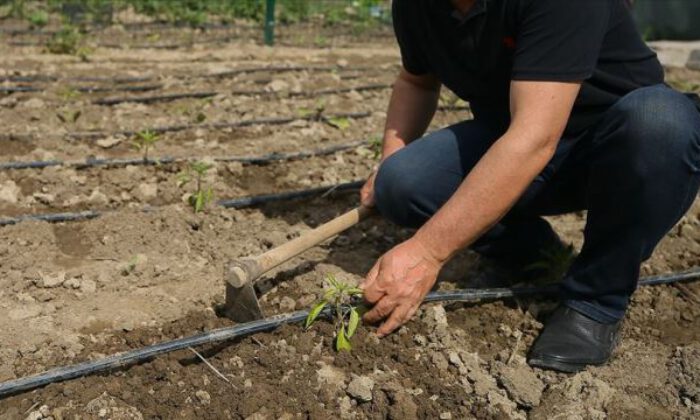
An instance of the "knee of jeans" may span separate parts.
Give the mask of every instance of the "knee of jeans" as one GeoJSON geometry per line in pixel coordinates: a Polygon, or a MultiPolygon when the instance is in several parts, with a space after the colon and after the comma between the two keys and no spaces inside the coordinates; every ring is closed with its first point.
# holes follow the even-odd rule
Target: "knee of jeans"
{"type": "Polygon", "coordinates": [[[420,193],[420,186],[409,164],[404,160],[400,152],[391,156],[382,163],[375,179],[374,193],[376,206],[382,216],[399,225],[409,227],[417,227],[420,217],[415,210],[415,201],[420,193]]]}
{"type": "Polygon", "coordinates": [[[618,141],[622,141],[627,152],[627,157],[632,160],[634,170],[640,175],[655,175],[653,169],[671,169],[676,162],[682,162],[693,172],[700,172],[700,115],[690,100],[683,95],[669,88],[663,87],[641,88],[620,101],[615,108],[623,122],[624,134],[618,141]]]}

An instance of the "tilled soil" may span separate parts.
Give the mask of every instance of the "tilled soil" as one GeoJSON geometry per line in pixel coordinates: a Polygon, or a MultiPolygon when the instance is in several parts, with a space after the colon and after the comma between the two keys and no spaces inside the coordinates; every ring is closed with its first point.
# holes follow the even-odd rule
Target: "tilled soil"
{"type": "MultiPolygon", "coordinates": [[[[307,332],[296,324],[234,342],[196,348],[226,380],[187,349],[125,369],[49,386],[0,400],[0,418],[253,418],[567,418],[698,418],[700,407],[700,284],[643,288],[635,294],[624,328],[623,340],[611,364],[570,376],[528,368],[523,357],[555,303],[537,299],[424,307],[412,322],[390,337],[379,341],[369,326],[360,328],[349,354],[332,350],[332,325],[322,322],[307,332]]],[[[271,204],[241,211],[212,207],[195,215],[184,201],[192,186],[177,186],[185,164],[82,169],[62,167],[0,171],[0,217],[84,210],[110,210],[97,219],[72,223],[25,222],[0,228],[0,331],[0,381],[233,324],[218,314],[223,300],[222,268],[229,259],[261,253],[357,205],[356,193],[339,192],[309,200],[271,204]]],[[[296,97],[289,93],[391,82],[399,63],[397,49],[388,42],[333,49],[266,48],[235,41],[211,47],[122,51],[97,47],[88,61],[42,53],[40,47],[3,45],[1,76],[49,74],[59,80],[41,82],[41,91],[13,93],[0,98],[0,119],[4,125],[0,161],[140,157],[129,136],[113,136],[108,133],[177,124],[194,124],[190,129],[163,134],[150,155],[201,158],[314,150],[365,138],[367,145],[329,155],[266,165],[217,163],[204,180],[218,199],[328,185],[364,178],[376,163],[369,140],[381,132],[389,90],[332,94],[317,98],[296,97]],[[322,121],[297,121],[279,126],[257,125],[232,129],[201,129],[197,123],[298,115],[321,108],[323,113],[370,112],[369,118],[351,119],[341,128],[322,121]],[[162,85],[156,92],[73,92],[63,80],[89,76],[112,78],[103,87],[123,86],[113,79],[127,76],[162,85]],[[208,90],[220,92],[212,98],[107,106],[93,104],[94,99],[126,95],[138,96],[208,90]],[[199,78],[195,76],[234,69],[281,65],[325,68],[329,70],[242,73],[228,78],[199,78]],[[108,134],[87,140],[71,138],[70,133],[92,130],[108,134]],[[240,95],[234,91],[260,89],[272,94],[240,95]],[[80,110],[75,123],[65,118],[80,110]]],[[[272,271],[261,284],[263,310],[272,315],[309,307],[321,294],[326,273],[351,282],[359,281],[380,254],[411,235],[375,217],[272,271]]],[[[645,275],[685,270],[700,265],[700,200],[642,267],[645,275]]],[[[468,250],[445,268],[439,288],[503,285],[482,273],[493,268],[468,250]]],[[[584,213],[550,218],[562,238],[580,248],[584,213]]],[[[669,69],[669,80],[681,88],[699,89],[700,73],[669,69]]],[[[468,111],[439,111],[433,129],[469,117],[468,111]]],[[[455,102],[445,94],[444,105],[455,102]]]]}

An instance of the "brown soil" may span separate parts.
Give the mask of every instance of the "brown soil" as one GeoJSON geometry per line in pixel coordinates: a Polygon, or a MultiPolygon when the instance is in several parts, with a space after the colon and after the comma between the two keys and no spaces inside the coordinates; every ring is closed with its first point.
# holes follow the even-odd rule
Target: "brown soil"
{"type": "MultiPolygon", "coordinates": [[[[675,418],[688,419],[700,417],[700,307],[693,296],[700,295],[700,284],[644,288],[636,293],[624,327],[624,339],[611,364],[571,376],[529,369],[523,358],[553,303],[534,300],[424,307],[412,322],[388,339],[376,340],[370,327],[361,327],[350,354],[332,351],[330,325],[323,322],[308,332],[295,325],[241,340],[196,349],[229,380],[225,382],[190,351],[180,351],[130,368],[49,386],[0,400],[0,419],[31,418],[353,418],[675,418]]],[[[99,219],[67,224],[26,222],[0,229],[0,325],[0,381],[232,324],[216,314],[223,300],[222,269],[229,259],[263,252],[357,204],[355,194],[335,193],[326,197],[239,210],[213,208],[195,215],[182,200],[189,187],[177,187],[177,177],[184,165],[84,169],[0,170],[0,216],[89,209],[112,210],[99,219]]],[[[399,62],[397,50],[390,41],[330,49],[266,48],[238,41],[167,50],[97,48],[87,61],[42,53],[41,48],[0,45],[0,76],[46,74],[64,79],[79,76],[148,76],[164,86],[158,93],[214,90],[221,93],[210,100],[190,99],[150,104],[93,105],[93,99],[116,95],[112,92],[73,94],[63,81],[40,83],[44,91],[1,96],[0,115],[4,130],[0,155],[1,161],[139,157],[128,138],[104,138],[107,142],[72,140],[65,133],[95,129],[108,132],[194,122],[202,112],[207,122],[290,115],[324,104],[324,112],[373,112],[370,118],[352,121],[344,130],[317,121],[221,130],[192,129],[163,135],[151,156],[207,157],[310,150],[372,137],[381,131],[389,91],[357,92],[313,98],[289,97],[285,92],[391,82],[399,62]],[[341,67],[340,71],[243,74],[221,79],[191,77],[229,69],[280,65],[341,67]],[[264,88],[281,91],[278,96],[239,96],[232,91],[264,88]],[[81,110],[76,122],[63,123],[57,116],[81,110]]],[[[379,255],[411,234],[376,218],[298,257],[266,276],[263,286],[263,308],[269,315],[309,307],[320,294],[326,272],[352,282],[360,280],[379,255]]],[[[375,163],[367,146],[327,156],[267,165],[217,164],[205,180],[220,199],[349,181],[365,177],[375,163]]],[[[700,200],[642,267],[645,275],[695,268],[700,261],[700,200]]],[[[441,288],[489,285],[481,274],[484,262],[467,251],[443,271],[441,288]]],[[[584,215],[574,214],[550,219],[564,238],[579,248],[584,215]]],[[[675,85],[697,90],[700,73],[670,69],[669,78],[675,85]]],[[[439,112],[433,129],[468,117],[467,112],[439,112]]]]}

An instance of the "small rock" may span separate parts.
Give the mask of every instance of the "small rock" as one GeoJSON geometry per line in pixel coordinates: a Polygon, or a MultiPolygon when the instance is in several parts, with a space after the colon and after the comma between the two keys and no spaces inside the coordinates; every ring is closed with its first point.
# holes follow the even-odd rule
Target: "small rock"
{"type": "Polygon", "coordinates": [[[320,368],[316,371],[317,379],[320,388],[324,386],[324,385],[328,385],[333,388],[343,388],[345,385],[345,376],[344,372],[338,369],[323,362],[319,362],[320,368]]]}
{"type": "Polygon", "coordinates": [[[211,397],[209,393],[203,390],[199,390],[195,392],[195,395],[202,405],[209,405],[211,401],[211,397]]]}
{"type": "Polygon", "coordinates": [[[149,183],[141,183],[138,187],[137,196],[142,200],[146,201],[157,197],[158,192],[158,188],[157,184],[149,183]]]}
{"type": "Polygon", "coordinates": [[[280,309],[285,312],[290,312],[295,310],[296,306],[296,301],[288,296],[284,296],[280,301],[280,309]]]}
{"type": "Polygon", "coordinates": [[[80,281],[76,278],[72,278],[68,280],[67,280],[63,283],[63,287],[65,288],[74,289],[79,289],[80,287],[80,281]]]}
{"type": "Polygon", "coordinates": [[[449,365],[447,360],[443,354],[439,352],[434,352],[431,357],[432,363],[436,366],[438,370],[442,371],[447,370],[449,365]]]}
{"type": "Polygon", "coordinates": [[[17,204],[21,190],[13,180],[9,180],[4,183],[0,185],[0,201],[6,202],[12,204],[17,204]]]}
{"type": "Polygon", "coordinates": [[[97,286],[96,282],[92,280],[86,279],[81,282],[80,285],[81,290],[86,293],[93,293],[97,290],[97,286]]]}
{"type": "Polygon", "coordinates": [[[34,280],[35,285],[40,288],[54,288],[60,286],[64,283],[65,279],[65,272],[61,272],[53,274],[48,274],[40,273],[40,277],[34,280]]]}
{"type": "Polygon", "coordinates": [[[116,138],[112,137],[108,137],[106,138],[100,139],[96,141],[97,145],[102,148],[107,149],[111,148],[121,143],[121,139],[116,138]]]}
{"type": "Polygon", "coordinates": [[[366,376],[361,376],[355,375],[348,385],[347,392],[349,396],[350,396],[359,402],[368,402],[372,400],[372,391],[374,387],[374,381],[370,378],[366,376]]]}
{"type": "Polygon", "coordinates": [[[22,107],[29,109],[35,109],[44,108],[46,103],[42,100],[38,98],[32,98],[22,103],[22,107]]]}
{"type": "Polygon", "coordinates": [[[106,205],[109,201],[108,197],[97,188],[96,189],[92,191],[91,195],[87,198],[90,203],[97,204],[106,205]]]}
{"type": "Polygon", "coordinates": [[[524,363],[514,367],[509,366],[497,361],[494,372],[498,382],[506,389],[511,399],[522,406],[529,407],[535,407],[539,405],[541,397],[545,387],[544,383],[539,379],[533,370],[524,363]]]}
{"type": "Polygon", "coordinates": [[[449,412],[444,412],[440,414],[439,417],[440,420],[448,420],[452,419],[452,414],[449,412]]]}
{"type": "Polygon", "coordinates": [[[285,91],[289,89],[289,85],[286,81],[278,79],[275,79],[266,85],[265,89],[268,91],[274,92],[278,92],[285,91]]]}
{"type": "Polygon", "coordinates": [[[244,382],[244,388],[252,388],[253,384],[251,379],[246,379],[244,382]]]}
{"type": "Polygon", "coordinates": [[[55,200],[55,196],[51,194],[38,192],[33,194],[33,197],[39,202],[43,204],[48,205],[52,204],[55,200]]]}
{"type": "Polygon", "coordinates": [[[43,417],[42,413],[38,410],[34,411],[33,411],[24,419],[27,420],[41,420],[44,418],[43,417]]]}

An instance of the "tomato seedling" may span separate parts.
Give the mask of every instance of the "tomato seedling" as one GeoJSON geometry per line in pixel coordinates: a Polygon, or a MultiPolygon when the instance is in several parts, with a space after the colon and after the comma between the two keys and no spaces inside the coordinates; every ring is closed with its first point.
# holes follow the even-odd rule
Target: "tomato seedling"
{"type": "Polygon", "coordinates": [[[362,308],[356,304],[356,298],[362,296],[362,290],[358,287],[337,280],[333,275],[329,274],[327,277],[328,287],[321,301],[314,305],[306,319],[305,326],[306,329],[310,328],[326,306],[330,307],[334,320],[336,333],[335,334],[335,346],[338,351],[350,351],[352,347],[350,341],[359,326],[362,308]]]}

